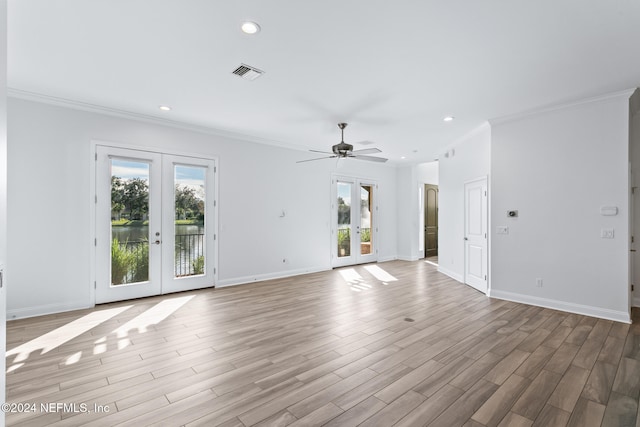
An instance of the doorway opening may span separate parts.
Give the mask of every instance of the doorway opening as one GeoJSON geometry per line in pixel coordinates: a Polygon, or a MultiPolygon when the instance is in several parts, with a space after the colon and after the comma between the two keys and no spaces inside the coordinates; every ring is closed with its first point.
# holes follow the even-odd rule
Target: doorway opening
{"type": "Polygon", "coordinates": [[[437,185],[425,184],[424,189],[424,258],[436,265],[438,262],[438,197],[439,191],[437,185]]]}

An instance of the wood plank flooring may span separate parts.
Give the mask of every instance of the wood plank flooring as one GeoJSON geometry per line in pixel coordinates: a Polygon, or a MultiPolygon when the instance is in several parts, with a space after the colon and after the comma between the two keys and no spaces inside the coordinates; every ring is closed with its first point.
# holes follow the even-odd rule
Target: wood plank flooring
{"type": "Polygon", "coordinates": [[[640,426],[640,324],[629,325],[489,298],[439,273],[431,263],[394,261],[227,288],[203,290],[98,306],[94,309],[8,322],[7,395],[15,410],[27,403],[29,411],[6,413],[8,426],[289,426],[502,426],[640,426]]]}

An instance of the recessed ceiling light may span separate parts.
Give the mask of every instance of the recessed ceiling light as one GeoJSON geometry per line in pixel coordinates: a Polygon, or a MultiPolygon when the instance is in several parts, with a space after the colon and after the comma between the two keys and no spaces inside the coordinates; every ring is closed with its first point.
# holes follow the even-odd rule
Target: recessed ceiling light
{"type": "Polygon", "coordinates": [[[250,21],[245,21],[247,22],[243,22],[241,26],[241,30],[246,34],[255,34],[259,32],[261,28],[260,27],[257,23],[250,21]]]}
{"type": "Polygon", "coordinates": [[[170,107],[166,105],[160,105],[159,108],[160,110],[165,111],[171,111],[171,107],[170,107]]]}
{"type": "Polygon", "coordinates": [[[450,122],[454,120],[454,117],[452,116],[448,116],[444,118],[443,121],[448,122],[450,122]]]}
{"type": "Polygon", "coordinates": [[[401,159],[406,159],[406,156],[401,156],[401,159]]]}

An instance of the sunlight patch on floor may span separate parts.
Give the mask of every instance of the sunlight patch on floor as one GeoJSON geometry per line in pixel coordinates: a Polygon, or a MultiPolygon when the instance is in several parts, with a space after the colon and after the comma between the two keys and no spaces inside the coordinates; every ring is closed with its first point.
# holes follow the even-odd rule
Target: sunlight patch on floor
{"type": "Polygon", "coordinates": [[[352,284],[352,289],[360,291],[361,290],[367,290],[372,288],[372,286],[368,284],[364,283],[355,283],[357,284],[352,284]]]}
{"type": "MultiPolygon", "coordinates": [[[[6,352],[6,357],[16,356],[6,371],[8,373],[15,371],[23,366],[33,352],[40,350],[41,355],[49,352],[129,309],[133,305],[129,305],[103,310],[95,311],[18,346],[6,352]]],[[[139,334],[146,332],[150,326],[156,325],[170,316],[192,299],[195,295],[163,300],[111,332],[118,337],[117,346],[119,351],[133,344],[128,337],[130,331],[137,330],[139,334]]],[[[93,356],[107,351],[107,335],[94,341],[93,356]]],[[[83,355],[83,351],[79,351],[65,358],[63,364],[68,366],[79,362],[83,355]]]]}
{"type": "Polygon", "coordinates": [[[377,279],[382,282],[387,282],[383,284],[386,284],[389,282],[397,281],[398,279],[396,278],[380,267],[376,265],[368,265],[363,267],[371,274],[377,279]]]}
{"type": "Polygon", "coordinates": [[[82,351],[78,351],[70,356],[65,360],[65,365],[71,365],[76,363],[81,359],[82,355],[82,351]]]}
{"type": "Polygon", "coordinates": [[[13,365],[7,369],[6,373],[10,373],[16,370],[24,365],[24,363],[18,363],[13,365]]]}
{"type": "Polygon", "coordinates": [[[371,288],[371,285],[367,284],[364,278],[353,268],[340,269],[339,272],[343,279],[349,284],[352,291],[359,292],[366,290],[371,288]]]}
{"type": "Polygon", "coordinates": [[[106,337],[102,337],[94,342],[94,347],[93,354],[95,355],[104,353],[107,349],[106,341],[106,337]]]}
{"type": "MultiPolygon", "coordinates": [[[[95,311],[34,339],[18,346],[6,352],[6,357],[16,356],[13,362],[14,364],[27,360],[33,351],[41,350],[40,354],[44,354],[75,338],[130,308],[132,306],[123,306],[104,310],[95,311]]],[[[14,370],[18,368],[10,367],[14,370]]]]}
{"type": "Polygon", "coordinates": [[[428,260],[423,261],[428,264],[432,265],[436,267],[439,267],[439,264],[436,263],[428,260]]]}
{"type": "Polygon", "coordinates": [[[145,333],[148,327],[158,324],[170,316],[193,298],[195,295],[181,297],[164,300],[127,322],[123,325],[111,332],[119,338],[124,338],[128,336],[129,331],[136,330],[140,333],[145,333]]]}
{"type": "Polygon", "coordinates": [[[354,269],[353,268],[349,268],[347,269],[343,269],[339,270],[340,275],[344,278],[343,279],[349,283],[356,283],[364,280],[360,274],[354,269]]]}

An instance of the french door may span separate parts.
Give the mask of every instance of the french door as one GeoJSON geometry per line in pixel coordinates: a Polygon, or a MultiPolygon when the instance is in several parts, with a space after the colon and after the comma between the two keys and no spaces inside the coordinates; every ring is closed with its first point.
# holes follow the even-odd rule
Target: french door
{"type": "Polygon", "coordinates": [[[336,267],[377,261],[378,228],[377,219],[377,186],[375,182],[351,177],[335,176],[332,179],[332,265],[336,267]]]}
{"type": "Polygon", "coordinates": [[[215,274],[215,165],[214,160],[103,146],[96,146],[96,304],[213,286],[215,274]]]}

